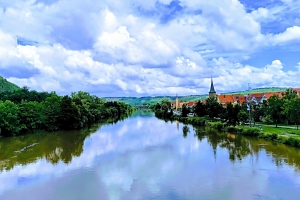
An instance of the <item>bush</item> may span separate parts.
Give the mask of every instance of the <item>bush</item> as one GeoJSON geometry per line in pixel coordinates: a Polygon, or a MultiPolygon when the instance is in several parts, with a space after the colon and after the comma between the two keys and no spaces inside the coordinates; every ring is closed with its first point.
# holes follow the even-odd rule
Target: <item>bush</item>
{"type": "Polygon", "coordinates": [[[241,133],[244,135],[251,136],[259,136],[260,134],[260,129],[256,128],[246,128],[248,129],[243,129],[241,133]]]}
{"type": "Polygon", "coordinates": [[[244,128],[240,128],[232,126],[229,126],[225,128],[225,131],[232,133],[242,133],[243,129],[244,128]]]}
{"type": "Polygon", "coordinates": [[[273,124],[273,122],[269,115],[268,115],[264,118],[263,122],[267,124],[273,124]]]}
{"type": "Polygon", "coordinates": [[[284,143],[294,147],[300,147],[300,138],[296,137],[289,137],[284,143]]]}
{"type": "Polygon", "coordinates": [[[205,126],[206,119],[204,118],[198,117],[194,117],[192,118],[188,118],[186,119],[187,123],[193,124],[194,125],[205,126]]]}
{"type": "Polygon", "coordinates": [[[268,140],[277,141],[278,139],[278,134],[274,133],[264,133],[266,134],[262,134],[261,133],[260,138],[266,139],[264,140],[268,140]]]}
{"type": "Polygon", "coordinates": [[[209,122],[207,123],[209,127],[216,129],[220,131],[224,130],[224,124],[221,122],[209,122]]]}

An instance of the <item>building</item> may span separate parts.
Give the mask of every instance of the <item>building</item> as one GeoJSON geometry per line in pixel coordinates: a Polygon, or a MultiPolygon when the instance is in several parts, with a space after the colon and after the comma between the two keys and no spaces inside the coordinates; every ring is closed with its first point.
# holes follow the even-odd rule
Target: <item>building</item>
{"type": "Polygon", "coordinates": [[[209,97],[212,98],[216,98],[216,92],[214,88],[213,80],[211,77],[211,85],[209,93],[209,97]]]}

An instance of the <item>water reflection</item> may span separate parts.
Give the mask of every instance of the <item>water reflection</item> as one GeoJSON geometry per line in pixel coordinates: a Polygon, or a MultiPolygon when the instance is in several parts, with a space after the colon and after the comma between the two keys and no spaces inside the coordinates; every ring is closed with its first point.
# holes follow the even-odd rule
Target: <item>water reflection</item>
{"type": "MultiPolygon", "coordinates": [[[[189,131],[184,132],[184,124],[176,122],[167,122],[154,118],[153,114],[144,112],[140,116],[137,112],[133,117],[116,124],[105,125],[92,134],[88,131],[80,134],[80,139],[72,138],[65,136],[64,140],[69,140],[68,144],[62,144],[62,141],[53,141],[44,139],[42,135],[40,139],[31,143],[41,143],[53,145],[47,152],[41,147],[39,156],[31,156],[35,161],[25,163],[20,161],[14,167],[0,173],[0,199],[19,199],[25,197],[29,199],[281,199],[297,199],[300,175],[292,170],[294,166],[299,166],[297,159],[298,153],[295,149],[258,140],[228,133],[222,133],[200,127],[194,127],[187,125],[189,131]],[[73,153],[62,156],[62,151],[69,151],[73,153]],[[286,147],[288,151],[282,152],[286,147]],[[76,147],[70,147],[74,143],[76,147]]],[[[39,147],[35,145],[25,150],[24,152],[39,147]]],[[[25,145],[20,145],[17,149],[21,149],[25,145]]],[[[12,156],[8,154],[6,158],[12,156]]]]}
{"type": "Polygon", "coordinates": [[[66,164],[68,164],[72,161],[73,157],[79,157],[83,151],[83,146],[85,139],[93,133],[100,129],[102,124],[115,124],[119,121],[123,121],[127,116],[123,116],[120,118],[110,119],[100,123],[96,124],[84,129],[72,131],[62,131],[50,133],[44,133],[20,136],[16,137],[4,138],[0,138],[0,171],[12,169],[15,165],[26,165],[41,159],[44,158],[49,162],[53,164],[57,164],[60,160],[66,164]]]}
{"type": "Polygon", "coordinates": [[[241,160],[247,156],[257,156],[259,152],[263,150],[266,151],[269,156],[271,156],[276,166],[281,166],[285,163],[295,167],[298,170],[300,170],[300,153],[299,149],[282,144],[270,141],[263,140],[257,138],[247,137],[237,134],[233,134],[226,132],[219,132],[213,129],[201,127],[194,127],[195,136],[197,137],[199,141],[206,139],[208,143],[212,146],[215,155],[216,157],[217,148],[224,148],[228,150],[229,155],[229,159],[233,162],[237,160],[241,160]]]}

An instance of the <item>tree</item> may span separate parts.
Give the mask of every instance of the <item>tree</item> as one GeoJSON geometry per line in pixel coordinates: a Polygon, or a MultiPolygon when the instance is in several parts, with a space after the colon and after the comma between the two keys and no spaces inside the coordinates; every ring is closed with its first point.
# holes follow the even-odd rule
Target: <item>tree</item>
{"type": "Polygon", "coordinates": [[[201,117],[206,115],[207,114],[206,110],[206,106],[200,101],[199,100],[194,108],[194,112],[197,116],[201,117]]]}
{"type": "Polygon", "coordinates": [[[60,125],[61,128],[67,130],[76,129],[80,127],[80,113],[78,107],[73,103],[71,98],[67,95],[62,98],[60,108],[61,111],[59,119],[60,125]]]}
{"type": "Polygon", "coordinates": [[[21,131],[21,132],[25,133],[29,131],[32,132],[41,129],[41,126],[44,122],[45,118],[43,115],[43,104],[39,103],[35,101],[31,101],[27,102],[28,101],[22,101],[20,105],[19,103],[19,108],[20,114],[19,113],[20,122],[21,126],[22,124],[21,131]]]}
{"type": "Polygon", "coordinates": [[[59,125],[58,120],[59,122],[59,117],[61,113],[60,107],[61,103],[61,99],[57,94],[53,93],[50,93],[52,94],[48,97],[46,99],[43,103],[44,105],[44,109],[43,110],[45,118],[44,128],[48,131],[55,131],[59,129],[59,125]]]}
{"type": "Polygon", "coordinates": [[[222,105],[217,101],[217,98],[211,97],[209,97],[206,101],[206,109],[209,116],[209,117],[213,118],[214,117],[219,117],[220,113],[222,113],[223,109],[222,105]]]}
{"type": "Polygon", "coordinates": [[[243,110],[239,110],[241,111],[239,112],[237,117],[238,117],[239,122],[241,122],[244,127],[244,124],[248,121],[248,117],[249,117],[247,113],[243,110]]]}
{"type": "Polygon", "coordinates": [[[300,99],[298,98],[294,98],[292,99],[284,102],[284,106],[283,111],[291,122],[293,122],[297,125],[297,129],[298,129],[300,113],[300,99]]]}
{"type": "Polygon", "coordinates": [[[297,98],[297,92],[295,91],[291,88],[288,89],[284,92],[282,94],[282,99],[285,100],[289,101],[290,100],[297,98]]]}
{"type": "Polygon", "coordinates": [[[167,110],[171,109],[171,102],[170,104],[169,100],[163,100],[161,104],[161,109],[165,111],[169,111],[167,110]]]}
{"type": "Polygon", "coordinates": [[[276,95],[274,95],[270,97],[268,101],[268,113],[273,121],[275,122],[277,128],[278,123],[282,114],[283,100],[278,97],[280,96],[276,95]]]}
{"type": "Polygon", "coordinates": [[[239,120],[238,118],[238,114],[241,109],[242,108],[238,105],[233,106],[232,102],[228,103],[226,107],[224,116],[227,121],[227,125],[231,125],[236,126],[236,124],[237,124],[239,120]]]}
{"type": "Polygon", "coordinates": [[[3,136],[9,136],[18,135],[20,130],[19,116],[19,110],[17,105],[12,102],[8,100],[4,102],[0,101],[0,135],[3,136]]]}
{"type": "Polygon", "coordinates": [[[186,104],[183,104],[182,109],[182,117],[187,117],[187,116],[190,111],[190,110],[186,104]]]}

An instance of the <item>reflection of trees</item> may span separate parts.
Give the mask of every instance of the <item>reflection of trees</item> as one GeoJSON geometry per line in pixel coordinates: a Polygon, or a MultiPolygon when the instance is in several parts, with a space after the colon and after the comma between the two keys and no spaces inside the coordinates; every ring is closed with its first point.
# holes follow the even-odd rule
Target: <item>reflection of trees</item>
{"type": "Polygon", "coordinates": [[[62,160],[65,163],[70,163],[73,157],[78,156],[82,153],[83,149],[83,143],[85,139],[91,132],[87,129],[79,131],[58,132],[41,134],[28,135],[12,138],[5,138],[0,141],[1,150],[0,159],[2,161],[0,165],[0,170],[8,170],[19,164],[24,165],[34,162],[39,159],[44,158],[51,163],[55,164],[62,160]],[[30,146],[35,143],[37,145],[30,146]]]}
{"type": "Polygon", "coordinates": [[[206,138],[208,142],[212,147],[215,154],[218,147],[225,148],[229,151],[229,159],[233,161],[240,160],[249,155],[258,155],[259,151],[265,150],[268,155],[272,156],[273,161],[277,166],[281,166],[286,163],[295,167],[300,171],[300,153],[299,149],[282,144],[251,137],[245,137],[241,135],[237,134],[223,133],[218,132],[212,129],[201,127],[194,127],[195,135],[201,141],[206,138]]]}
{"type": "MultiPolygon", "coordinates": [[[[8,170],[12,169],[16,165],[25,165],[36,161],[40,159],[45,158],[49,163],[55,164],[62,160],[65,163],[70,163],[73,157],[79,157],[83,151],[83,147],[84,141],[91,133],[96,132],[100,128],[102,124],[112,123],[116,123],[119,119],[110,119],[110,120],[103,122],[81,130],[73,131],[64,131],[48,133],[27,135],[15,137],[5,138],[0,139],[0,171],[4,170],[8,170]]],[[[124,119],[123,115],[120,120],[124,119]]]]}
{"type": "Polygon", "coordinates": [[[282,166],[285,162],[289,165],[293,166],[298,170],[300,170],[300,153],[299,148],[292,147],[282,144],[269,141],[267,141],[260,139],[255,139],[249,138],[250,141],[253,149],[255,151],[265,150],[266,151],[268,155],[272,157],[273,161],[277,166],[282,166]]]}
{"type": "Polygon", "coordinates": [[[183,132],[183,137],[186,138],[189,131],[189,127],[186,125],[184,125],[182,130],[183,132]]]}
{"type": "Polygon", "coordinates": [[[216,154],[216,150],[218,146],[222,148],[224,148],[228,149],[229,153],[229,159],[234,162],[237,159],[241,160],[244,156],[245,157],[251,153],[251,151],[249,141],[242,139],[242,135],[236,135],[225,133],[221,133],[214,130],[208,129],[206,130],[207,136],[207,140],[212,146],[214,150],[215,155],[216,154]]]}

